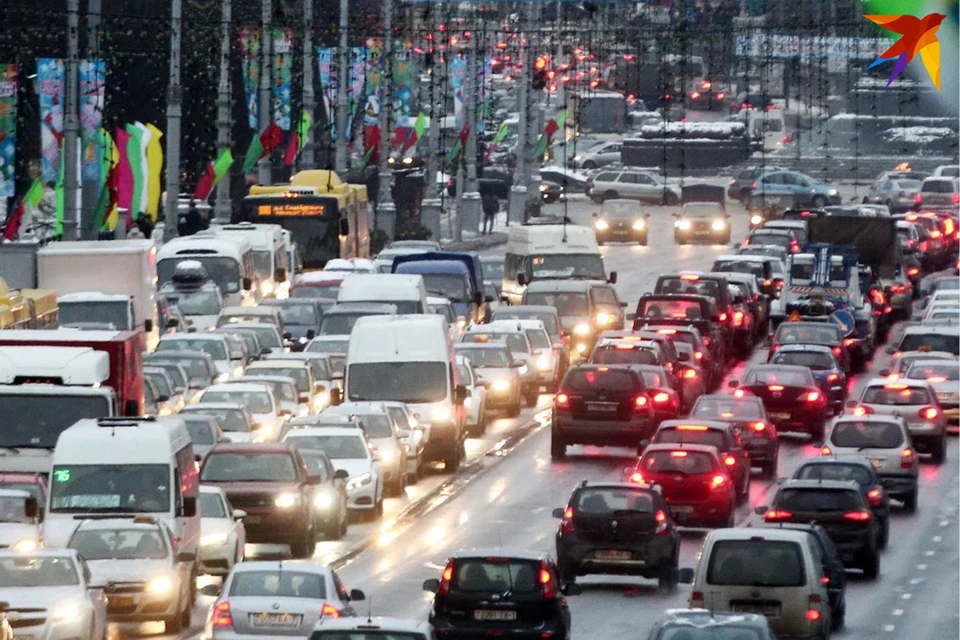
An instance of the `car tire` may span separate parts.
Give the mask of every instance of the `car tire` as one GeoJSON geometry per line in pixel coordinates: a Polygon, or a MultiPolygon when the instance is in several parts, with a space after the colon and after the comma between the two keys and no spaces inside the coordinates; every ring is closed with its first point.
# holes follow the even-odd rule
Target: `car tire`
{"type": "Polygon", "coordinates": [[[778,465],[778,457],[776,457],[771,461],[767,462],[763,464],[761,472],[761,479],[771,480],[776,478],[778,465]]]}
{"type": "Polygon", "coordinates": [[[417,484],[421,477],[421,465],[419,461],[417,461],[417,465],[415,466],[415,470],[411,473],[407,473],[407,484],[408,486],[417,484]]]}
{"type": "Polygon", "coordinates": [[[862,201],[862,204],[870,204],[869,198],[865,196],[862,201]]]}
{"type": "Polygon", "coordinates": [[[551,453],[551,458],[554,460],[564,460],[566,457],[566,444],[557,434],[551,434],[551,443],[550,447],[551,453]]]}
{"type": "Polygon", "coordinates": [[[680,203],[680,198],[675,194],[671,191],[666,191],[662,198],[662,204],[666,206],[674,206],[680,203]]]}
{"type": "Polygon", "coordinates": [[[448,451],[443,460],[446,473],[456,473],[459,467],[460,461],[460,448],[458,444],[455,444],[452,451],[448,451]]]}
{"type": "Polygon", "coordinates": [[[721,525],[720,528],[732,528],[736,527],[736,499],[730,506],[729,513],[727,520],[721,525]]]}
{"type": "Polygon", "coordinates": [[[377,503],[373,511],[374,520],[379,519],[383,516],[384,510],[383,499],[382,497],[377,503]]]}
{"type": "Polygon", "coordinates": [[[315,538],[312,527],[305,531],[302,538],[298,541],[290,544],[290,550],[291,556],[295,559],[304,559],[312,556],[313,549],[311,548],[311,544],[315,545],[315,538]]]}
{"type": "Polygon", "coordinates": [[[679,580],[678,579],[678,569],[677,562],[673,561],[668,566],[661,568],[658,577],[658,588],[670,594],[674,593],[676,591],[679,580]]]}
{"type": "Polygon", "coordinates": [[[576,581],[576,573],[570,569],[565,562],[558,562],[557,565],[558,576],[560,580],[561,584],[570,584],[576,581]]]}
{"type": "Polygon", "coordinates": [[[509,417],[514,418],[519,416],[521,410],[522,400],[519,396],[515,403],[510,406],[507,412],[509,417]]]}
{"type": "Polygon", "coordinates": [[[869,549],[863,553],[859,566],[863,572],[864,579],[868,581],[873,581],[877,579],[880,569],[880,558],[876,549],[869,549]]]}
{"type": "Polygon", "coordinates": [[[831,620],[831,631],[838,631],[842,629],[845,625],[845,621],[846,605],[845,600],[840,610],[837,614],[834,614],[831,620]]]}
{"type": "Polygon", "coordinates": [[[606,241],[602,240],[598,235],[597,240],[597,245],[600,246],[604,246],[604,242],[606,241]]]}
{"type": "Polygon", "coordinates": [[[534,384],[524,393],[524,400],[527,405],[531,407],[535,407],[539,399],[539,389],[538,385],[534,384]]]}
{"type": "Polygon", "coordinates": [[[189,629],[191,624],[192,614],[191,608],[188,605],[184,610],[180,612],[180,624],[183,629],[189,629]]]}
{"type": "Polygon", "coordinates": [[[603,201],[609,200],[618,199],[619,195],[617,191],[611,190],[607,190],[609,191],[604,192],[602,196],[603,201]]]}
{"type": "Polygon", "coordinates": [[[931,462],[936,465],[942,465],[945,461],[947,444],[945,434],[937,442],[934,446],[931,453],[931,462]]]}
{"type": "Polygon", "coordinates": [[[815,446],[819,447],[823,445],[825,428],[825,418],[818,423],[818,424],[811,432],[811,441],[815,446]]]}
{"type": "Polygon", "coordinates": [[[178,606],[178,611],[171,617],[164,620],[164,632],[167,634],[179,634],[183,628],[182,619],[182,612],[178,606]]]}
{"type": "Polygon", "coordinates": [[[742,188],[739,192],[739,197],[737,198],[741,203],[745,203],[748,201],[750,194],[750,189],[742,188]]]}
{"type": "Polygon", "coordinates": [[[638,241],[639,246],[648,246],[648,236],[645,232],[638,241]]]}
{"type": "Polygon", "coordinates": [[[884,518],[878,535],[877,544],[877,548],[881,550],[885,549],[887,546],[889,538],[889,517],[884,518]]]}
{"type": "Polygon", "coordinates": [[[813,197],[811,201],[812,208],[817,209],[821,209],[827,204],[827,200],[822,196],[817,195],[813,197]]]}
{"type": "Polygon", "coordinates": [[[918,493],[918,489],[914,488],[911,493],[907,496],[903,498],[903,506],[907,513],[915,513],[917,510],[918,493]]]}
{"type": "Polygon", "coordinates": [[[583,162],[581,166],[582,169],[587,170],[592,170],[597,168],[597,166],[595,162],[591,160],[586,160],[588,161],[583,162]]]}

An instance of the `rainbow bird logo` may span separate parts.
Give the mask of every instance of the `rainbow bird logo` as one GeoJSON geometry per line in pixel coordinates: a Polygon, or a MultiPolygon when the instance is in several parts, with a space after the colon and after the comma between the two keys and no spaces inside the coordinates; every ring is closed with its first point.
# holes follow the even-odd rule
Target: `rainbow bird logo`
{"type": "Polygon", "coordinates": [[[895,66],[886,86],[889,87],[919,52],[926,69],[939,93],[940,90],[940,44],[935,33],[946,16],[942,14],[932,13],[922,18],[909,15],[864,15],[865,18],[890,31],[902,36],[867,68],[872,68],[890,60],[896,60],[895,66]]]}

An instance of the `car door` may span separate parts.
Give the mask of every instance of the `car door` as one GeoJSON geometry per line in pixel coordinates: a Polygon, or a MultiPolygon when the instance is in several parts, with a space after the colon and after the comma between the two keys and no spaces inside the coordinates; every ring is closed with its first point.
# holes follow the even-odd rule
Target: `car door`
{"type": "Polygon", "coordinates": [[[591,300],[593,305],[597,311],[611,315],[615,319],[602,328],[622,330],[624,325],[624,321],[623,308],[614,288],[609,286],[596,286],[591,289],[591,300]]]}
{"type": "Polygon", "coordinates": [[[642,198],[642,191],[638,182],[638,175],[634,172],[622,172],[617,181],[617,186],[616,190],[620,197],[631,198],[642,198]]]}
{"type": "Polygon", "coordinates": [[[649,201],[659,203],[663,196],[663,185],[652,177],[643,173],[636,174],[637,184],[637,190],[640,198],[649,201]]]}
{"type": "Polygon", "coordinates": [[[607,164],[621,161],[622,144],[618,143],[611,143],[606,145],[600,150],[599,159],[602,163],[607,164]]]}

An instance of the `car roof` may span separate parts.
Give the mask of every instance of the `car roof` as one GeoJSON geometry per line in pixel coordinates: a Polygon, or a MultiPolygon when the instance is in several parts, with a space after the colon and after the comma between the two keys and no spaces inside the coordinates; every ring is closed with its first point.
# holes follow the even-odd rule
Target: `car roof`
{"type": "Polygon", "coordinates": [[[284,436],[284,442],[289,442],[301,436],[309,435],[318,436],[354,436],[361,437],[365,435],[365,431],[356,426],[349,426],[339,427],[335,426],[327,427],[307,427],[289,431],[284,436]]]}
{"type": "Polygon", "coordinates": [[[222,496],[226,495],[224,490],[218,486],[206,484],[201,484],[199,487],[201,494],[206,493],[210,494],[214,494],[222,496]]]}
{"type": "Polygon", "coordinates": [[[896,424],[905,429],[905,423],[901,416],[878,414],[869,414],[862,416],[855,416],[851,414],[845,414],[834,418],[833,427],[842,422],[859,423],[889,423],[896,424]]]}
{"type": "Polygon", "coordinates": [[[455,351],[461,349],[479,349],[502,350],[508,349],[508,347],[505,343],[499,342],[488,342],[484,343],[472,342],[459,342],[454,344],[455,351]]]}
{"type": "Polygon", "coordinates": [[[454,559],[475,558],[484,558],[488,557],[535,561],[543,560],[549,557],[548,553],[542,551],[528,550],[524,550],[513,548],[504,549],[499,547],[477,547],[473,548],[458,549],[450,557],[454,559]]]}
{"type": "Polygon", "coordinates": [[[245,383],[239,382],[233,382],[229,383],[222,383],[209,386],[201,392],[201,396],[209,391],[228,391],[232,392],[245,391],[262,391],[270,388],[264,383],[259,383],[249,382],[245,383]]]}
{"type": "Polygon", "coordinates": [[[308,560],[288,560],[262,560],[246,561],[234,565],[232,572],[237,573],[260,571],[281,571],[289,569],[301,572],[308,572],[326,575],[330,574],[332,570],[329,566],[312,562],[308,560]]]}
{"type": "Polygon", "coordinates": [[[547,292],[580,292],[584,293],[588,292],[593,283],[581,280],[566,280],[544,279],[536,279],[527,286],[526,291],[533,293],[542,291],[547,292]]]}
{"type": "Polygon", "coordinates": [[[202,413],[206,410],[233,410],[242,411],[246,410],[246,405],[239,403],[234,403],[219,402],[215,403],[201,403],[189,405],[183,408],[180,412],[195,413],[202,413]]]}
{"type": "Polygon", "coordinates": [[[293,451],[293,447],[285,442],[266,443],[234,442],[224,441],[215,445],[208,456],[217,453],[261,453],[265,454],[276,453],[289,453],[293,451]]]}
{"type": "Polygon", "coordinates": [[[707,445],[680,443],[653,443],[646,446],[644,450],[644,455],[650,452],[668,451],[681,450],[702,453],[718,457],[718,451],[716,447],[707,445]]]}
{"type": "Polygon", "coordinates": [[[107,530],[122,529],[155,530],[162,529],[159,521],[151,517],[131,517],[121,517],[88,519],[84,520],[77,526],[76,530],[107,530]]]}
{"type": "Polygon", "coordinates": [[[707,540],[741,540],[748,541],[752,540],[761,541],[765,540],[782,541],[791,541],[804,543],[808,540],[809,532],[778,528],[764,529],[761,535],[756,528],[740,527],[731,528],[717,529],[710,531],[707,535],[707,540]]]}
{"type": "Polygon", "coordinates": [[[940,335],[955,335],[960,337],[960,325],[914,325],[905,328],[902,336],[913,335],[933,334],[940,335]]]}
{"type": "MultiPolygon", "coordinates": [[[[929,383],[924,379],[915,379],[898,377],[897,379],[891,379],[887,377],[875,377],[867,381],[866,387],[874,387],[890,385],[900,385],[913,388],[921,388],[928,389],[929,383]]],[[[894,389],[899,387],[890,387],[894,389]]]]}
{"type": "Polygon", "coordinates": [[[657,429],[658,430],[666,428],[675,428],[683,426],[701,426],[706,427],[711,430],[724,431],[732,431],[731,425],[727,422],[712,420],[700,420],[691,418],[689,419],[677,419],[665,420],[661,422],[657,429]]]}
{"type": "Polygon", "coordinates": [[[660,620],[660,624],[681,624],[693,627],[708,627],[725,626],[729,624],[744,624],[755,625],[765,629],[769,626],[764,615],[736,612],[711,611],[704,609],[670,609],[663,614],[660,620]]]}
{"type": "Polygon", "coordinates": [[[397,305],[392,303],[347,302],[337,303],[325,311],[324,316],[331,315],[373,311],[378,312],[396,313],[398,309],[397,305]]]}
{"type": "Polygon", "coordinates": [[[800,462],[798,469],[805,466],[816,465],[822,466],[827,465],[850,465],[857,466],[869,469],[873,472],[873,467],[867,458],[850,456],[821,456],[819,457],[805,459],[800,462]]]}

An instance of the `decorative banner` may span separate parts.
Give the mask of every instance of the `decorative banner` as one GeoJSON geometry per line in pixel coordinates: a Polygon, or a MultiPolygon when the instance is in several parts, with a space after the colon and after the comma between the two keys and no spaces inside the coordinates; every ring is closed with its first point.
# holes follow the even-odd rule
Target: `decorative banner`
{"type": "Polygon", "coordinates": [[[82,181],[97,182],[101,181],[102,155],[102,140],[99,132],[103,121],[105,82],[105,60],[81,60],[79,66],[79,106],[81,146],[81,177],[82,181]]]}
{"type": "Polygon", "coordinates": [[[458,55],[452,59],[450,67],[450,80],[454,95],[454,105],[455,129],[458,131],[462,130],[464,123],[464,83],[466,67],[466,62],[464,58],[458,55]]]}
{"type": "Polygon", "coordinates": [[[350,50],[348,96],[349,112],[349,117],[346,129],[346,137],[348,141],[352,138],[352,125],[356,117],[360,102],[363,98],[363,88],[366,71],[366,66],[367,50],[363,47],[355,47],[350,50]]]}
{"type": "Polygon", "coordinates": [[[162,191],[161,172],[163,164],[163,149],[160,139],[164,133],[151,123],[146,125],[150,135],[145,148],[147,163],[147,194],[145,210],[149,215],[152,222],[156,222],[160,210],[159,206],[162,191]]]}
{"type": "Polygon", "coordinates": [[[15,194],[15,152],[18,85],[18,66],[14,64],[0,64],[0,198],[12,198],[15,194]]]}
{"type": "Polygon", "coordinates": [[[336,68],[334,64],[334,49],[329,47],[317,47],[317,56],[322,100],[329,128],[331,141],[336,139],[335,120],[336,85],[337,79],[336,68]]]}
{"type": "Polygon", "coordinates": [[[490,100],[493,69],[493,56],[485,56],[483,62],[480,62],[479,85],[478,94],[480,97],[480,106],[477,118],[477,134],[486,134],[486,123],[490,118],[490,100]]]}
{"type": "Polygon", "coordinates": [[[241,27],[239,31],[244,92],[247,106],[249,127],[254,130],[259,130],[259,96],[261,39],[259,27],[241,27]]]}
{"type": "Polygon", "coordinates": [[[37,77],[39,89],[39,103],[41,126],[41,168],[43,183],[52,183],[57,181],[60,173],[60,146],[63,135],[63,122],[64,68],[62,59],[40,58],[37,62],[37,77]]]}
{"type": "Polygon", "coordinates": [[[279,28],[274,30],[273,37],[273,119],[281,130],[288,132],[291,128],[291,116],[292,72],[294,48],[294,33],[292,28],[279,28]]]}
{"type": "Polygon", "coordinates": [[[396,52],[393,59],[392,79],[393,85],[393,121],[395,126],[401,123],[405,123],[411,114],[412,82],[412,69],[410,53],[405,48],[396,52]]]}
{"type": "Polygon", "coordinates": [[[380,117],[382,108],[380,93],[382,78],[382,52],[381,43],[375,40],[370,40],[368,49],[366,75],[366,99],[363,116],[363,147],[365,155],[361,168],[366,168],[370,162],[375,163],[379,161],[378,155],[380,136],[380,117]]]}
{"type": "Polygon", "coordinates": [[[130,147],[130,135],[125,128],[116,128],[114,136],[114,143],[117,148],[118,158],[114,170],[116,174],[117,206],[129,212],[134,192],[134,176],[128,151],[130,147]]]}

